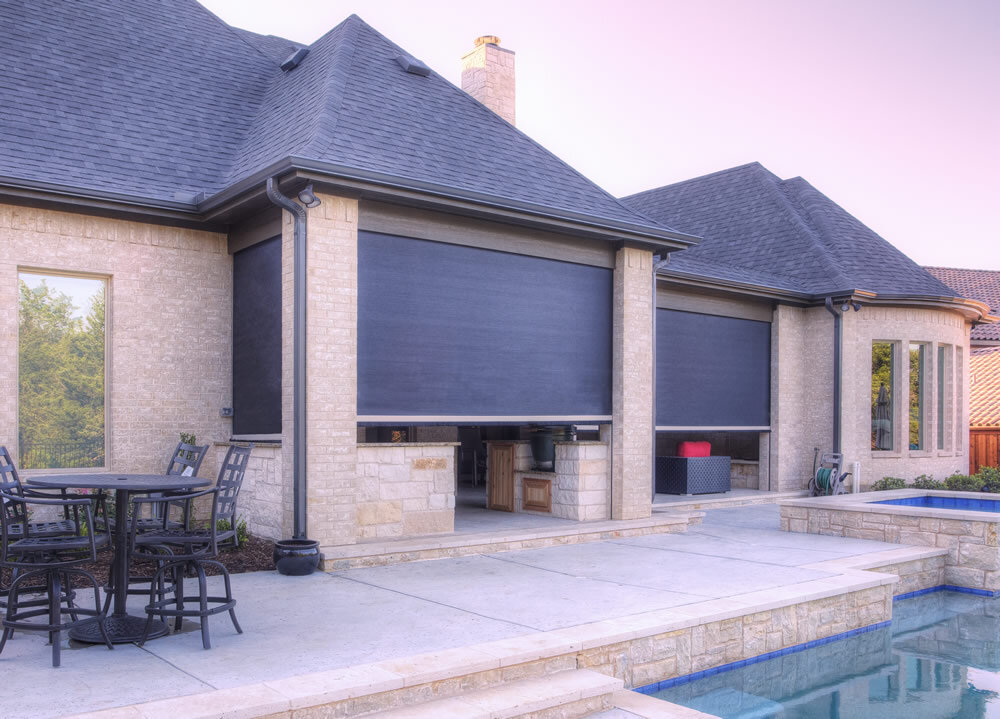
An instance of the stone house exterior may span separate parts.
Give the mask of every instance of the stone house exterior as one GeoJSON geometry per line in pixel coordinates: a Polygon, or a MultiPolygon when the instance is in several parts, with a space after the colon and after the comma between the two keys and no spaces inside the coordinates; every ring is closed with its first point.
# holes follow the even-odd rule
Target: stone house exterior
{"type": "MultiPolygon", "coordinates": [[[[632,198],[615,199],[513,127],[513,55],[489,37],[463,60],[475,98],[455,87],[353,15],[308,47],[230,27],[192,0],[167,4],[142,0],[122,11],[114,2],[29,6],[0,44],[14,101],[0,120],[0,313],[6,360],[0,367],[0,445],[18,445],[18,277],[24,273],[100,279],[106,288],[105,471],[157,471],[182,431],[216,447],[201,473],[210,478],[227,442],[256,441],[242,501],[252,531],[271,538],[308,535],[327,547],[365,540],[450,531],[454,525],[458,426],[595,425],[595,438],[559,445],[558,513],[577,520],[649,517],[652,463],[661,406],[700,406],[657,392],[667,368],[657,358],[704,351],[660,319],[660,310],[737,320],[712,332],[746,332],[754,364],[748,420],[670,421],[664,431],[749,431],[758,449],[756,486],[772,490],[804,487],[814,444],[830,447],[832,371],[816,371],[816,351],[829,358],[833,323],[822,298],[864,305],[843,317],[842,442],[847,456],[876,464],[866,453],[872,339],[951,347],[951,425],[927,424],[928,437],[954,431],[948,450],[886,454],[868,474],[947,470],[967,451],[954,427],[966,425],[968,326],[988,313],[983,305],[955,297],[885,243],[885,278],[904,277],[898,288],[862,281],[824,286],[694,252],[717,241],[713,224],[632,198]],[[409,443],[369,442],[374,432],[402,425],[417,428],[409,443]]],[[[860,229],[842,241],[859,247],[869,240],[860,229]]],[[[739,208],[708,207],[706,212],[730,217],[739,208]]],[[[788,238],[774,232],[774,252],[788,238]]]]}

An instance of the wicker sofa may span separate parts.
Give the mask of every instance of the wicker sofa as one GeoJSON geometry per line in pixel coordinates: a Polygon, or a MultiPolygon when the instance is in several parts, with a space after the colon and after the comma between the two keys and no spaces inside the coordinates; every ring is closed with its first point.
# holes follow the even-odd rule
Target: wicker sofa
{"type": "Polygon", "coordinates": [[[656,458],[656,475],[655,484],[657,493],[674,494],[698,494],[727,492],[731,490],[731,457],[725,456],[685,457],[671,456],[661,456],[656,458]]]}

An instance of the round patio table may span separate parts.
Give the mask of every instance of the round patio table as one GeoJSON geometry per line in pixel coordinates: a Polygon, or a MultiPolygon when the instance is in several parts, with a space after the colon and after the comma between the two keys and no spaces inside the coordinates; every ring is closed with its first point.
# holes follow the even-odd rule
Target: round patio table
{"type": "MultiPolygon", "coordinates": [[[[144,494],[152,492],[185,490],[203,487],[212,484],[208,479],[173,475],[102,473],[42,475],[25,480],[28,485],[40,488],[61,489],[85,489],[114,490],[118,519],[115,523],[113,564],[115,582],[111,589],[113,594],[113,612],[106,619],[106,628],[112,643],[129,643],[141,640],[147,619],[127,614],[126,610],[129,569],[128,554],[128,527],[123,508],[128,508],[129,494],[144,494]]],[[[70,637],[76,640],[89,643],[103,643],[99,628],[95,622],[70,630],[70,637]]],[[[148,638],[152,639],[165,635],[169,629],[163,621],[154,620],[148,638]]]]}

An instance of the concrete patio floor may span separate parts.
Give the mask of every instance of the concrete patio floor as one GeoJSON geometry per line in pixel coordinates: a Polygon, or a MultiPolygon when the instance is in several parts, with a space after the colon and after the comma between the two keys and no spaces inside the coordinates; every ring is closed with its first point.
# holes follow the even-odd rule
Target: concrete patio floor
{"type": "MultiPolygon", "coordinates": [[[[186,622],[187,631],[150,642],[143,649],[127,644],[114,648],[74,646],[64,652],[62,669],[50,668],[50,650],[41,634],[18,633],[0,656],[0,669],[7,687],[19,687],[15,716],[52,717],[394,658],[538,632],[804,582],[833,575],[802,565],[899,548],[893,544],[780,531],[777,505],[756,505],[708,511],[702,524],[683,534],[668,534],[354,570],[295,578],[270,572],[233,575],[238,616],[246,634],[236,635],[225,613],[211,619],[214,649],[204,652],[195,622],[186,622]]],[[[142,598],[135,597],[133,613],[141,612],[142,598]]]]}

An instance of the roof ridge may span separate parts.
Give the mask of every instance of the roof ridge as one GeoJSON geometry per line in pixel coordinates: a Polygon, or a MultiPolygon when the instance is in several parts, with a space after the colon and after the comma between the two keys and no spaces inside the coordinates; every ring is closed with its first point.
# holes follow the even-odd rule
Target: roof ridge
{"type": "MultiPolygon", "coordinates": [[[[851,282],[837,264],[822,239],[819,229],[814,226],[811,215],[798,207],[798,203],[791,199],[785,189],[787,180],[778,179],[778,183],[767,181],[768,189],[776,198],[781,208],[790,218],[794,224],[804,230],[809,241],[819,252],[821,261],[825,267],[836,280],[835,288],[840,289],[850,289],[851,282]]],[[[778,178],[774,174],[762,167],[761,169],[771,177],[778,178]]]]}
{"type": "Polygon", "coordinates": [[[222,26],[229,32],[254,51],[266,59],[268,63],[277,66],[277,64],[258,47],[249,41],[244,35],[240,34],[237,30],[242,30],[242,28],[236,28],[228,24],[213,12],[196,0],[189,0],[190,4],[196,7],[222,26]]]}
{"type": "Polygon", "coordinates": [[[964,272],[973,272],[995,274],[1000,275],[1000,270],[993,270],[976,268],[951,267],[934,265],[923,265],[922,267],[926,270],[940,270],[964,272]]]}
{"type": "Polygon", "coordinates": [[[652,188],[628,195],[619,198],[624,201],[657,192],[665,189],[677,187],[738,171],[742,171],[756,166],[761,168],[766,172],[770,172],[758,160],[747,163],[704,174],[699,176],[652,188]]]}
{"type": "Polygon", "coordinates": [[[326,86],[327,100],[323,105],[323,109],[316,119],[315,128],[310,140],[300,148],[303,155],[310,147],[323,154],[334,141],[334,133],[339,121],[345,93],[345,89],[356,52],[356,41],[360,25],[368,25],[358,15],[353,13],[323,36],[333,32],[339,26],[344,25],[344,36],[333,52],[334,56],[327,71],[327,82],[326,86]],[[321,129],[326,131],[326,137],[321,146],[317,144],[319,140],[318,134],[321,129]],[[330,126],[325,128],[322,118],[329,118],[330,126]],[[345,63],[346,67],[340,73],[341,63],[345,63]]]}

